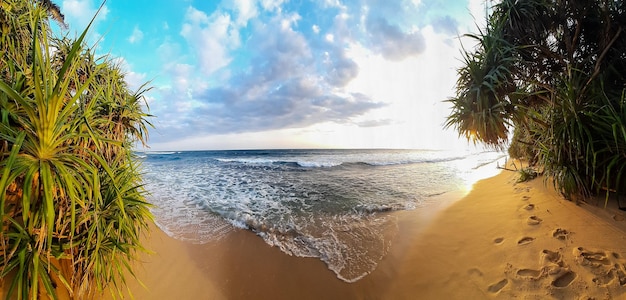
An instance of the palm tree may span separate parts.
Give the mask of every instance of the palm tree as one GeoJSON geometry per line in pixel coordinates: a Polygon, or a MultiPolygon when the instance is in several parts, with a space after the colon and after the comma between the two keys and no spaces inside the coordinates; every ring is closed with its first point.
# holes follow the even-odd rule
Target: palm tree
{"type": "Polygon", "coordinates": [[[137,164],[132,158],[132,146],[135,141],[145,143],[146,117],[141,105],[143,89],[134,93],[128,90],[118,69],[109,63],[92,59],[94,55],[83,43],[87,29],[75,41],[51,38],[46,16],[51,6],[45,1],[3,1],[0,18],[11,31],[2,35],[0,47],[4,54],[0,59],[3,72],[0,78],[0,106],[2,113],[0,128],[0,214],[3,228],[0,234],[0,277],[12,276],[7,298],[36,299],[45,294],[56,299],[57,290],[67,290],[71,297],[79,299],[88,298],[111,287],[112,293],[119,293],[124,284],[124,275],[137,252],[144,250],[139,240],[151,219],[137,164]],[[115,107],[115,113],[106,112],[106,107],[115,107]],[[52,54],[53,41],[57,51],[52,54]]]}
{"type": "Polygon", "coordinates": [[[626,79],[623,71],[626,66],[626,6],[623,1],[609,1],[605,0],[583,1],[504,0],[492,6],[485,34],[469,35],[479,42],[475,50],[465,52],[465,65],[458,71],[457,96],[449,100],[452,104],[452,111],[445,126],[456,128],[461,135],[500,148],[508,147],[509,128],[515,128],[516,133],[510,146],[511,152],[541,164],[558,189],[568,197],[576,195],[587,196],[601,188],[612,189],[624,183],[621,177],[608,176],[617,172],[615,162],[625,155],[624,149],[615,137],[621,136],[616,129],[607,128],[607,123],[620,124],[621,117],[614,112],[621,111],[626,79]]]}
{"type": "Polygon", "coordinates": [[[457,97],[447,100],[453,104],[453,110],[446,123],[445,127],[456,127],[459,132],[474,142],[480,141],[495,148],[501,148],[508,138],[508,128],[511,124],[513,111],[511,103],[507,95],[513,93],[517,89],[512,77],[512,69],[514,65],[513,49],[503,37],[497,28],[487,28],[485,33],[482,32],[478,35],[467,35],[479,42],[477,51],[472,53],[466,52],[464,56],[464,66],[458,70],[459,77],[457,83],[457,97]]]}

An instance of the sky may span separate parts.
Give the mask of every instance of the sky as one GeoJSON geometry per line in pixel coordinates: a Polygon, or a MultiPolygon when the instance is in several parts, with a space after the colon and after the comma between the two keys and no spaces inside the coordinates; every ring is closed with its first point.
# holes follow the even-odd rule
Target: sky
{"type": "MultiPolygon", "coordinates": [[[[476,31],[476,23],[484,19],[484,0],[351,0],[236,0],[232,1],[182,0],[175,1],[107,0],[90,30],[89,42],[101,56],[108,53],[122,61],[130,88],[136,90],[147,81],[153,88],[145,94],[150,114],[156,116],[148,120],[156,127],[149,131],[149,150],[268,149],[283,148],[365,148],[458,149],[468,147],[468,142],[459,138],[456,132],[442,128],[451,110],[445,100],[453,96],[457,70],[461,61],[461,35],[476,31]]],[[[70,32],[82,31],[103,2],[94,0],[55,0],[61,8],[70,32]]]]}

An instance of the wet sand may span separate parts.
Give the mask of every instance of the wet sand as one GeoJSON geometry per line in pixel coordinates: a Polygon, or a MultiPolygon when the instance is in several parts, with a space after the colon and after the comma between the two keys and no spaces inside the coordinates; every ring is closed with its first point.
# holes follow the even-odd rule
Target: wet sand
{"type": "MultiPolygon", "coordinates": [[[[179,241],[168,236],[155,225],[152,229],[152,234],[146,246],[157,254],[143,256],[143,262],[136,267],[136,272],[146,288],[135,282],[128,284],[136,299],[381,299],[385,298],[397,277],[398,264],[412,243],[426,227],[427,223],[433,218],[434,213],[415,219],[416,212],[402,212],[398,214],[399,231],[389,253],[379,264],[376,270],[364,278],[354,283],[348,283],[341,280],[318,258],[305,258],[289,256],[275,247],[270,246],[252,232],[245,230],[236,230],[218,241],[200,245],[179,241]]],[[[438,206],[441,208],[446,204],[441,202],[438,206]]]]}

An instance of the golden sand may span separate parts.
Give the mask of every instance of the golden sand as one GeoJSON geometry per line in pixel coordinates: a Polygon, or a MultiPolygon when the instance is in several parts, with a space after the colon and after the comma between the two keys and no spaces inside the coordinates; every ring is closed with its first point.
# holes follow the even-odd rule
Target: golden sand
{"type": "Polygon", "coordinates": [[[518,175],[514,172],[503,171],[500,175],[478,182],[470,193],[461,200],[452,201],[450,196],[430,209],[397,212],[399,229],[390,251],[371,274],[354,283],[342,282],[320,259],[292,257],[269,245],[250,231],[237,230],[218,241],[202,245],[189,244],[169,237],[155,226],[146,245],[157,254],[143,256],[142,262],[134,268],[145,287],[131,280],[129,288],[137,299],[437,299],[626,299],[626,214],[615,208],[615,199],[603,210],[603,203],[579,204],[562,199],[553,189],[546,187],[540,179],[525,183],[514,183],[518,175]]]}
{"type": "Polygon", "coordinates": [[[388,254],[371,274],[353,284],[342,282],[319,259],[291,257],[265,243],[251,232],[240,229],[219,241],[203,245],[193,245],[170,238],[155,227],[148,246],[159,254],[145,257],[145,262],[136,270],[146,289],[132,282],[130,287],[137,299],[488,299],[492,298],[547,299],[626,299],[626,225],[624,212],[610,206],[606,209],[585,203],[579,204],[562,199],[553,189],[546,187],[541,179],[526,183],[514,183],[518,175],[514,172],[503,171],[500,175],[478,182],[466,197],[447,206],[445,202],[437,206],[443,211],[435,213],[418,210],[399,212],[399,231],[388,254]]]}

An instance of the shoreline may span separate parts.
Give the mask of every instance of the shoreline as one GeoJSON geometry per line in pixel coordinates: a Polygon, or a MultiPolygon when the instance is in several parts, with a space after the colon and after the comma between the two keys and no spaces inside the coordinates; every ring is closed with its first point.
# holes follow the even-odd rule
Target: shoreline
{"type": "Polygon", "coordinates": [[[554,190],[545,186],[540,178],[530,182],[514,184],[518,173],[503,171],[498,175],[478,181],[470,192],[461,199],[448,198],[431,211],[397,211],[399,231],[389,251],[374,271],[355,283],[342,282],[320,259],[292,257],[269,245],[249,230],[237,230],[218,241],[200,245],[182,242],[168,236],[155,225],[145,247],[158,254],[142,256],[142,262],[134,270],[147,289],[129,279],[129,287],[136,299],[170,298],[189,299],[203,298],[208,299],[317,299],[326,298],[349,299],[401,299],[525,298],[529,299],[594,297],[598,299],[626,297],[626,229],[625,214],[611,206],[605,210],[583,203],[579,205],[562,199],[554,190]]]}

